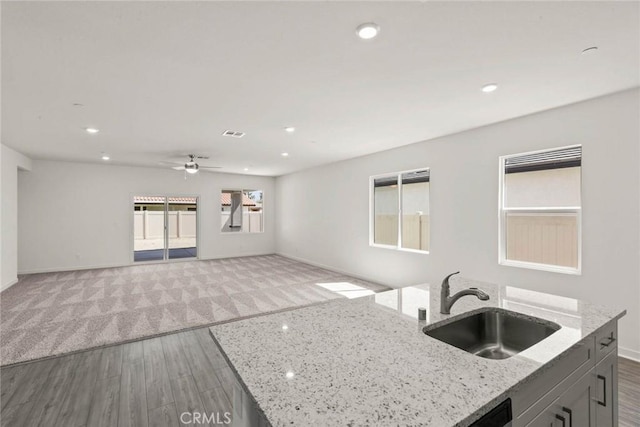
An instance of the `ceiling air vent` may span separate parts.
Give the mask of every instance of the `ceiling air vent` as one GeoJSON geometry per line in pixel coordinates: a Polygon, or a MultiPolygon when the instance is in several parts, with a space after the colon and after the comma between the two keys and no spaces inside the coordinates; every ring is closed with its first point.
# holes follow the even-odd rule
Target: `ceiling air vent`
{"type": "Polygon", "coordinates": [[[243,132],[229,130],[225,130],[222,135],[224,136],[228,136],[236,138],[240,138],[244,136],[246,134],[243,132]]]}

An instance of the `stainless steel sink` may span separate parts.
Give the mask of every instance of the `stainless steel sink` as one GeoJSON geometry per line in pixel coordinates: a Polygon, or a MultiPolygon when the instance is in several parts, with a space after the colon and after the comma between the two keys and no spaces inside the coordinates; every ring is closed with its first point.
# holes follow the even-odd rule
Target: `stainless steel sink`
{"type": "Polygon", "coordinates": [[[529,316],[524,316],[507,310],[496,308],[488,308],[470,314],[448,323],[429,325],[423,328],[423,332],[427,335],[480,357],[491,359],[506,359],[534,345],[560,329],[559,325],[553,322],[529,316]]]}

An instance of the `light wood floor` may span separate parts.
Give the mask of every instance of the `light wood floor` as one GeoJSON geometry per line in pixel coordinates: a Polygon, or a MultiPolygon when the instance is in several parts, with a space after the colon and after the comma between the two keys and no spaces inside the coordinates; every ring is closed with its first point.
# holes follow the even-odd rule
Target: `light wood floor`
{"type": "MultiPolygon", "coordinates": [[[[113,426],[119,427],[184,426],[179,420],[180,413],[234,413],[234,388],[239,387],[233,373],[210,336],[207,327],[126,344],[118,345],[1,369],[1,407],[0,426],[92,427],[113,426]]],[[[640,427],[640,363],[619,358],[619,415],[621,427],[640,427]]],[[[213,423],[193,425],[217,425],[213,423]]],[[[260,425],[268,425],[261,420],[260,425]]]]}
{"type": "Polygon", "coordinates": [[[620,427],[636,427],[640,426],[640,363],[620,357],[618,360],[618,381],[619,403],[619,423],[620,427]]]}

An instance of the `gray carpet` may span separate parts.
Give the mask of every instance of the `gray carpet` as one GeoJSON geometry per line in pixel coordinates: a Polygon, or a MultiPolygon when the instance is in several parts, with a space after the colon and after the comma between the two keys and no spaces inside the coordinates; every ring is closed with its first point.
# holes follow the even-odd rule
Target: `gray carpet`
{"type": "Polygon", "coordinates": [[[126,267],[28,275],[21,277],[18,283],[0,294],[0,364],[4,365],[151,336],[334,299],[361,295],[388,289],[383,286],[360,280],[276,255],[130,266],[126,267]]]}

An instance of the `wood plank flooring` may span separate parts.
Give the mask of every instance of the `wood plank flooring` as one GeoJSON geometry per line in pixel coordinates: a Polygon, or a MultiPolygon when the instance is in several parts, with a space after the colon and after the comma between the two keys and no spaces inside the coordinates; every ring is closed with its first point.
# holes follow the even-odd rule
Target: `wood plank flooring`
{"type": "MultiPolygon", "coordinates": [[[[237,402],[238,393],[243,393],[233,373],[210,336],[207,327],[114,346],[1,369],[0,423],[2,427],[30,426],[101,427],[161,427],[193,425],[220,425],[225,413],[247,415],[247,407],[234,408],[234,392],[237,402]],[[180,414],[185,413],[219,414],[217,423],[194,422],[189,416],[181,422],[180,414]]],[[[621,427],[640,427],[640,363],[619,358],[619,415],[621,427]]],[[[269,424],[260,419],[245,425],[264,426],[269,424]]],[[[257,413],[250,408],[248,417],[257,417],[257,413]]]]}
{"type": "MultiPolygon", "coordinates": [[[[0,425],[10,427],[20,426],[75,427],[146,427],[150,426],[219,425],[214,422],[180,423],[180,413],[195,412],[205,414],[219,413],[218,420],[223,420],[224,413],[233,414],[233,397],[239,387],[234,375],[208,333],[207,327],[144,340],[1,369],[1,404],[0,425]]],[[[189,415],[183,421],[192,421],[189,415]]]]}
{"type": "Polygon", "coordinates": [[[629,359],[618,357],[618,382],[619,404],[619,427],[636,427],[640,426],[640,362],[636,362],[629,359]]]}

